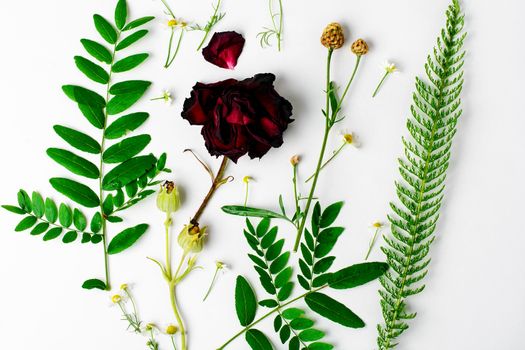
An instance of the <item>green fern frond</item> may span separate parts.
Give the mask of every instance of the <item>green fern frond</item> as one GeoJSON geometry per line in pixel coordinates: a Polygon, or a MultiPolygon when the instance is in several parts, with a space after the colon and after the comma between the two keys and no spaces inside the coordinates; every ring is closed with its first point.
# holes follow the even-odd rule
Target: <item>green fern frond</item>
{"type": "Polygon", "coordinates": [[[380,292],[384,324],[378,326],[378,346],[380,350],[393,349],[397,344],[397,338],[409,327],[407,321],[416,317],[416,313],[407,311],[407,298],[423,291],[426,286],[420,282],[425,278],[430,260],[429,254],[443,198],[444,184],[449,163],[451,146],[456,130],[458,120],[462,113],[460,97],[463,83],[463,68],[465,52],[462,48],[466,34],[463,33],[464,19],[458,0],[453,0],[446,13],[447,19],[446,26],[441,32],[432,54],[427,57],[425,68],[428,81],[417,79],[411,109],[412,118],[408,118],[407,125],[410,139],[403,138],[404,156],[399,159],[399,170],[402,180],[395,183],[398,202],[391,204],[392,213],[389,217],[391,228],[391,236],[384,236],[385,244],[382,248],[391,269],[379,279],[383,287],[380,292]]]}

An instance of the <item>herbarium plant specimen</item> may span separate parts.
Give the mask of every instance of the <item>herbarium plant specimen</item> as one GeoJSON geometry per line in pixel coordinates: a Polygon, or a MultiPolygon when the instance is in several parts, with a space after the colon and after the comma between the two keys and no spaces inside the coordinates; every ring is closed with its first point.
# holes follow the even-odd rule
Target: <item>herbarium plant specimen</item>
{"type": "Polygon", "coordinates": [[[151,187],[159,183],[154,180],[162,171],[169,172],[165,168],[166,156],[140,155],[152,138],[147,134],[125,137],[128,133],[137,129],[149,118],[148,112],[134,112],[121,116],[140,99],[151,84],[149,81],[133,80],[114,81],[115,76],[133,69],[143,63],[149,57],[147,53],[125,55],[125,50],[148,34],[147,29],[133,30],[151,21],[154,17],[144,17],[128,22],[128,8],[125,0],[118,0],[113,23],[98,14],[93,16],[96,29],[105,42],[104,44],[88,39],[80,40],[86,52],[99,62],[80,56],[74,58],[75,64],[85,76],[98,85],[93,90],[77,85],[63,85],[63,92],[77,104],[83,116],[99,133],[99,142],[88,134],[60,124],[53,127],[57,135],[73,148],[90,156],[91,160],[63,148],[48,148],[47,155],[73,174],[86,179],[82,180],[60,177],[51,178],[50,183],[55,190],[78,204],[83,209],[73,208],[63,202],[58,206],[52,198],[44,198],[36,191],[30,196],[22,189],[18,194],[18,206],[2,206],[7,210],[25,216],[14,230],[21,231],[32,228],[31,235],[43,235],[44,242],[62,236],[63,243],[70,243],[80,238],[82,243],[101,243],[105,266],[105,279],[90,279],[84,282],[83,288],[110,290],[109,262],[108,256],[122,252],[131,246],[146,232],[148,225],[142,224],[125,229],[110,240],[108,226],[113,223],[120,223],[124,219],[119,215],[126,209],[136,204],[155,192],[151,187]],[[83,211],[95,210],[88,217],[83,211]],[[111,170],[105,171],[107,166],[112,166],[111,170]],[[104,91],[102,95],[94,90],[104,91]]]}
{"type": "Polygon", "coordinates": [[[334,125],[342,120],[340,113],[345,99],[356,74],[362,56],[368,52],[368,47],[365,41],[360,39],[352,43],[351,50],[356,56],[355,67],[341,96],[338,95],[336,85],[331,79],[331,63],[334,51],[342,47],[345,40],[342,27],[336,23],[332,23],[325,28],[320,42],[327,48],[326,105],[323,114],[325,129],[319,157],[305,206],[301,206],[297,180],[299,160],[298,156],[292,157],[293,176],[292,181],[294,197],[294,214],[288,216],[282,194],[279,198],[280,212],[244,206],[226,206],[222,208],[226,213],[242,216],[263,218],[256,227],[247,219],[244,235],[252,251],[248,256],[252,261],[258,274],[261,285],[269,297],[258,302],[256,295],[246,278],[238,276],[235,294],[237,315],[243,328],[217,349],[224,349],[242,334],[252,349],[269,350],[273,348],[269,340],[263,332],[254,327],[269,317],[274,317],[274,329],[279,335],[281,342],[288,345],[288,349],[333,349],[334,345],[324,342],[325,333],[317,328],[305,309],[292,306],[295,302],[304,301],[310,310],[332,321],[351,328],[362,328],[366,323],[346,306],[321,291],[327,289],[350,289],[372,281],[383,275],[388,268],[387,263],[375,262],[352,265],[334,272],[331,269],[336,257],[329,255],[345,228],[333,225],[343,206],[342,202],[333,203],[323,210],[319,201],[315,202],[311,214],[310,207],[314,202],[315,190],[322,168],[326,165],[325,156],[328,137],[334,125]],[[294,250],[300,249],[301,255],[298,260],[300,272],[296,277],[290,264],[291,252],[284,250],[286,240],[278,238],[278,227],[270,227],[270,219],[281,219],[287,221],[293,225],[297,233],[294,250]],[[303,294],[293,297],[295,279],[304,290],[303,294]],[[271,309],[256,319],[257,305],[271,309]],[[311,225],[306,228],[308,218],[311,225]]]}
{"type": "Polygon", "coordinates": [[[435,238],[434,234],[444,193],[446,173],[449,164],[452,141],[456,131],[458,120],[462,113],[460,96],[463,83],[463,68],[465,52],[462,48],[466,34],[463,32],[464,20],[458,0],[453,0],[447,11],[447,22],[438,39],[432,55],[428,56],[425,66],[428,81],[417,78],[411,111],[412,117],[407,120],[407,127],[412,139],[403,139],[405,157],[399,159],[399,170],[402,180],[395,183],[399,202],[391,204],[392,214],[388,217],[391,224],[391,235],[384,236],[385,244],[382,249],[391,268],[380,280],[383,287],[380,291],[384,320],[384,324],[378,326],[378,345],[381,350],[394,348],[397,344],[397,339],[408,327],[407,321],[415,318],[416,314],[408,310],[407,298],[423,291],[424,287],[421,283],[427,273],[430,260],[428,256],[432,244],[435,238]]]}

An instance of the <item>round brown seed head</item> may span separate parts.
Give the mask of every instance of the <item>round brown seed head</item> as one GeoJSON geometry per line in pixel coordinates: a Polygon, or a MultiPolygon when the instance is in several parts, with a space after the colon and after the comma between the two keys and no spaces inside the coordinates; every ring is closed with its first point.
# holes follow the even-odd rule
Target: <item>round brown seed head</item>
{"type": "Polygon", "coordinates": [[[369,50],[368,44],[362,39],[358,39],[352,44],[351,49],[351,50],[355,55],[360,56],[367,54],[369,50]]]}
{"type": "Polygon", "coordinates": [[[331,23],[325,28],[321,37],[321,42],[324,47],[331,49],[338,49],[342,47],[344,43],[345,39],[343,30],[342,26],[338,23],[333,22],[335,23],[331,23]]]}

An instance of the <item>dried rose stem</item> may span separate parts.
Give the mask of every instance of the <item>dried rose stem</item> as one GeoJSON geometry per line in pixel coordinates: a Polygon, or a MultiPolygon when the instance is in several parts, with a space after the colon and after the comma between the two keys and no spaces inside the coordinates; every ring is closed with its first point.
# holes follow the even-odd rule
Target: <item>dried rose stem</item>
{"type": "Polygon", "coordinates": [[[223,179],[227,166],[228,162],[228,158],[224,155],[219,169],[216,175],[213,180],[212,184],[207,194],[199,208],[191,220],[190,223],[195,226],[199,226],[199,220],[205,209],[218,188],[223,184],[224,178],[223,179]]]}

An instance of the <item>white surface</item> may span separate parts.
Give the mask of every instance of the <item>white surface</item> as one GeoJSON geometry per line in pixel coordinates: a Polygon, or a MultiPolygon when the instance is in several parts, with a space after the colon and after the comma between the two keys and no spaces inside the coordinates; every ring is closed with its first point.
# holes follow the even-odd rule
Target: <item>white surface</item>
{"type": "MultiPolygon", "coordinates": [[[[221,70],[205,62],[195,50],[201,34],[189,33],[173,69],[162,69],[168,33],[157,24],[148,25],[154,34],[138,46],[152,53],[153,59],[128,77],[150,79],[156,84],[147,94],[154,98],[165,87],[173,91],[176,101],[170,108],[160,103],[143,103],[139,106],[153,115],[141,131],[152,134],[151,152],[169,151],[169,165],[185,194],[184,208],[176,216],[179,225],[192,214],[208,187],[208,177],[183,149],[192,148],[202,155],[206,154],[198,129],[180,118],[181,105],[195,81],[209,82],[230,77],[242,78],[266,71],[277,73],[277,89],[293,102],[295,119],[281,149],[271,151],[261,162],[244,159],[229,170],[237,180],[220,190],[202,220],[210,226],[210,241],[199,261],[206,269],[197,272],[179,289],[193,350],[213,350],[239,328],[233,308],[234,276],[245,273],[258,286],[246,254],[248,248],[241,234],[242,220],[219,213],[220,205],[241,202],[243,194],[242,176],[250,175],[257,179],[251,186],[250,203],[275,208],[278,193],[290,194],[288,157],[299,152],[303,177],[312,170],[320,138],[325,52],[318,42],[321,31],[328,22],[339,21],[349,29],[349,42],[361,36],[371,43],[371,53],[366,56],[345,110],[348,117],[341,126],[359,134],[363,148],[347,151],[324,172],[318,191],[324,202],[346,200],[341,222],[348,228],[339,245],[337,267],[361,261],[367,248],[372,220],[385,218],[393,193],[393,180],[397,177],[396,158],[402,150],[400,140],[409,108],[414,76],[422,74],[423,62],[444,22],[444,10],[450,1],[380,0],[285,1],[285,51],[259,48],[255,35],[268,21],[265,1],[224,1],[228,15],[216,30],[236,30],[243,33],[248,41],[236,71],[221,70]],[[380,76],[379,63],[390,58],[400,65],[402,72],[389,79],[375,101],[369,97],[380,76]],[[211,278],[215,259],[225,260],[232,268],[222,276],[206,304],[200,301],[211,278]]],[[[521,338],[525,324],[523,225],[525,124],[522,114],[524,63],[522,20],[525,5],[519,0],[501,2],[464,0],[468,32],[464,116],[460,122],[449,173],[447,194],[432,254],[433,259],[425,292],[409,301],[418,316],[402,339],[401,349],[412,350],[472,349],[483,350],[523,348],[521,338]]],[[[45,156],[46,147],[64,145],[52,131],[52,125],[61,123],[92,131],[75,107],[60,91],[61,84],[87,82],[74,66],[72,56],[83,52],[79,38],[97,38],[90,16],[94,13],[112,16],[114,1],[1,1],[0,6],[2,127],[0,133],[2,164],[0,196],[2,203],[15,203],[17,189],[38,190],[44,195],[53,194],[47,178],[67,173],[45,156]]],[[[1,211],[0,258],[1,289],[0,294],[0,336],[3,349],[86,350],[145,349],[145,338],[126,333],[117,308],[110,307],[107,294],[80,289],[83,279],[103,276],[101,246],[66,245],[12,232],[19,217],[1,211]]],[[[162,257],[162,218],[151,199],[126,213],[127,223],[148,222],[153,227],[137,247],[111,259],[113,283],[131,282],[144,320],[165,324],[172,320],[165,285],[157,269],[144,256],[162,257]]],[[[345,293],[335,293],[367,321],[367,329],[353,331],[318,320],[338,349],[369,350],[375,348],[375,324],[381,319],[376,283],[345,293]]],[[[209,0],[177,2],[176,13],[203,21],[210,12],[209,0]]],[[[345,81],[354,61],[347,47],[335,54],[334,75],[339,82],[345,81]]],[[[161,2],[129,0],[133,18],[151,14],[162,16],[161,2]]],[[[339,135],[332,136],[330,148],[340,145],[339,135]]],[[[242,339],[229,349],[247,349],[242,339]]],[[[261,326],[271,335],[271,321],[261,326]]],[[[289,227],[284,226],[282,232],[294,236],[289,227]]],[[[377,248],[372,257],[382,258],[377,248]]],[[[216,168],[219,162],[207,159],[216,168]]]]}

